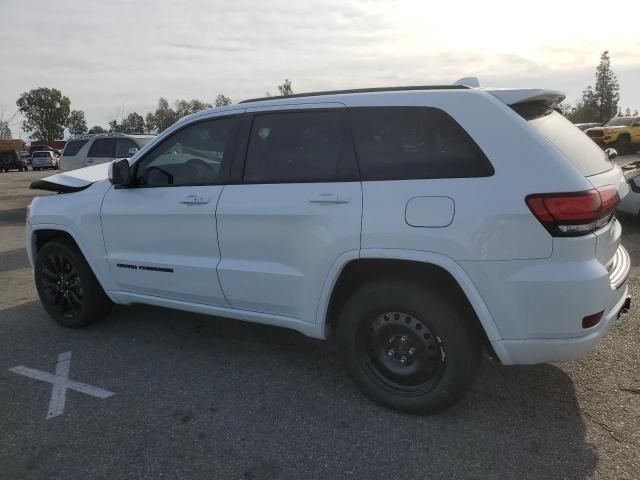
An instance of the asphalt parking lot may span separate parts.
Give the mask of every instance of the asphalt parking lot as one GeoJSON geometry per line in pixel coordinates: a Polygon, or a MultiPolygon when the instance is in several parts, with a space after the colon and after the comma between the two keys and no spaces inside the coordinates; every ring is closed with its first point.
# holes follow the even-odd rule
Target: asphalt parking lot
{"type": "Polygon", "coordinates": [[[148,478],[231,479],[518,478],[571,479],[592,478],[639,479],[640,471],[640,219],[623,217],[624,241],[634,261],[629,287],[636,301],[593,352],[578,362],[529,366],[504,367],[486,358],[471,393],[453,409],[436,417],[417,417],[392,412],[372,404],[356,390],[338,361],[334,343],[314,341],[288,330],[143,306],[117,307],[106,321],[82,330],[64,329],[51,322],[38,301],[24,247],[24,209],[36,192],[26,189],[32,180],[50,175],[46,172],[0,173],[0,479],[127,479],[148,478]],[[63,414],[52,413],[52,390],[61,387],[14,372],[18,366],[52,374],[67,366],[69,379],[108,391],[106,399],[68,389],[63,414]]]}

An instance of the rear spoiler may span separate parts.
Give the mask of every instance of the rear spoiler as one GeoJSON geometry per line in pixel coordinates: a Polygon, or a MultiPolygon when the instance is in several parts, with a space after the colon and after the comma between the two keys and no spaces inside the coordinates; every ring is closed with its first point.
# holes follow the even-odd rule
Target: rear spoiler
{"type": "Polygon", "coordinates": [[[486,91],[506,104],[512,106],[516,104],[529,103],[535,103],[542,104],[550,108],[555,108],[565,99],[565,95],[562,91],[542,89],[486,89],[486,91]]]}

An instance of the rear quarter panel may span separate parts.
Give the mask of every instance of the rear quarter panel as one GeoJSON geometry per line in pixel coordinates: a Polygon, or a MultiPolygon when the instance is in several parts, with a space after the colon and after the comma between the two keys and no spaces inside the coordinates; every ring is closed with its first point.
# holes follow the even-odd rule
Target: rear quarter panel
{"type": "Polygon", "coordinates": [[[563,156],[546,141],[533,133],[526,121],[504,104],[488,93],[478,90],[467,91],[401,92],[386,95],[372,94],[350,96],[345,102],[348,107],[365,106],[427,106],[441,109],[455,119],[475,141],[494,167],[494,176],[478,178],[383,181],[363,181],[363,203],[362,248],[398,248],[437,252],[456,260],[502,260],[547,258],[552,255],[553,245],[552,238],[531,213],[524,200],[529,193],[584,190],[592,187],[563,156]],[[437,228],[412,227],[405,221],[405,209],[409,199],[419,196],[441,196],[453,199],[455,206],[455,216],[448,226],[437,228]]]}

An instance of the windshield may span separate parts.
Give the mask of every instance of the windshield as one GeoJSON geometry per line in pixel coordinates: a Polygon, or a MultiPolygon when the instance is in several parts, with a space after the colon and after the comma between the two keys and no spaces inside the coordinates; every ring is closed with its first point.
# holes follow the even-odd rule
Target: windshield
{"type": "Polygon", "coordinates": [[[631,125],[633,118],[631,117],[622,117],[624,118],[617,117],[619,118],[614,118],[608,121],[605,125],[608,126],[627,126],[631,125]]]}
{"type": "Polygon", "coordinates": [[[614,166],[603,151],[590,139],[559,113],[550,110],[547,114],[528,121],[533,126],[544,136],[585,176],[595,175],[610,170],[614,166]]]}

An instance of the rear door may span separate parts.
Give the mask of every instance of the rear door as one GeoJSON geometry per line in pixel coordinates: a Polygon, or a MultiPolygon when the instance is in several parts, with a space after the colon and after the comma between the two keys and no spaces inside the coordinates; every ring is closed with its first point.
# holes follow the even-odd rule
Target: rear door
{"type": "Polygon", "coordinates": [[[107,163],[115,159],[116,143],[116,138],[96,138],[91,146],[85,159],[83,166],[89,166],[103,163],[107,163]]]}
{"type": "Polygon", "coordinates": [[[221,257],[218,273],[225,296],[235,308],[291,317],[308,322],[314,322],[321,290],[332,267],[341,255],[359,250],[362,206],[362,193],[343,104],[319,104],[291,108],[285,111],[277,108],[247,113],[243,127],[243,141],[238,149],[246,154],[245,166],[237,171],[238,184],[225,186],[216,211],[221,257]]]}

